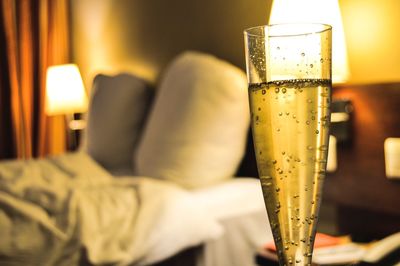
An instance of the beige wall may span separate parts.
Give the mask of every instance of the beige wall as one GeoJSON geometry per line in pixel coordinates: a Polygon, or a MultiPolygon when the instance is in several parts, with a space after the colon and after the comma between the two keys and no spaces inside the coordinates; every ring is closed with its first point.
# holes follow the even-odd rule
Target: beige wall
{"type": "Polygon", "coordinates": [[[254,0],[250,1],[240,0],[229,1],[225,0],[100,0],[72,0],[72,19],[74,60],[80,66],[86,86],[89,86],[94,75],[99,72],[114,73],[121,71],[127,71],[135,73],[151,81],[156,80],[159,72],[176,54],[189,49],[202,51],[214,54],[239,66],[244,67],[243,30],[251,26],[265,24],[268,19],[271,0],[254,0]]]}
{"type": "MultiPolygon", "coordinates": [[[[124,71],[132,72],[152,81],[156,79],[159,72],[175,54],[187,49],[192,49],[212,53],[232,62],[240,67],[244,67],[244,59],[242,29],[266,23],[272,0],[254,0],[250,1],[240,0],[231,1],[223,0],[72,0],[73,34],[73,44],[74,60],[80,66],[86,87],[90,87],[93,76],[98,72],[113,73],[124,71]]],[[[400,0],[340,0],[347,42],[351,75],[349,83],[374,83],[400,81],[400,0]]]]}
{"type": "Polygon", "coordinates": [[[347,42],[351,75],[350,83],[374,83],[400,81],[400,0],[340,0],[342,14],[347,42]]]}

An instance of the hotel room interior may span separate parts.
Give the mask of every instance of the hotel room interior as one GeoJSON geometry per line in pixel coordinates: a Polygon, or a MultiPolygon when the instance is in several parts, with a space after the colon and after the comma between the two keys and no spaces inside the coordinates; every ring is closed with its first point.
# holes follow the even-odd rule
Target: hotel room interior
{"type": "Polygon", "coordinates": [[[357,244],[346,255],[339,250],[328,258],[315,253],[316,265],[335,262],[344,264],[363,260],[379,240],[392,236],[382,250],[383,257],[369,265],[399,265],[400,261],[400,16],[400,0],[255,0],[251,1],[203,0],[146,0],[1,0],[0,12],[0,265],[76,265],[233,266],[278,265],[268,261],[265,246],[273,241],[258,177],[250,126],[243,31],[248,28],[269,23],[306,22],[333,23],[333,80],[328,168],[325,180],[317,231],[335,243],[357,244]]]}

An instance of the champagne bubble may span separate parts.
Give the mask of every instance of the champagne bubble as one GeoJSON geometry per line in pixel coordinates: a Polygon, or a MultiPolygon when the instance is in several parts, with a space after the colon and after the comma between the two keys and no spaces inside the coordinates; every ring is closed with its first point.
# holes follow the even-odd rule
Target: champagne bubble
{"type": "Polygon", "coordinates": [[[301,56],[304,57],[305,55],[304,51],[302,54],[301,52],[301,56]]]}
{"type": "Polygon", "coordinates": [[[323,151],[327,151],[328,150],[328,146],[326,145],[321,145],[319,148],[319,150],[323,151]]]}
{"type": "Polygon", "coordinates": [[[279,93],[280,90],[278,86],[276,89],[275,87],[275,93],[279,93]]]}
{"type": "Polygon", "coordinates": [[[319,134],[319,130],[316,130],[315,133],[318,134],[319,134]]]}
{"type": "Polygon", "coordinates": [[[262,91],[262,95],[265,95],[266,94],[266,90],[264,88],[262,91]]]}
{"type": "Polygon", "coordinates": [[[277,160],[272,160],[272,163],[275,164],[277,163],[277,160]]]}
{"type": "Polygon", "coordinates": [[[314,120],[315,120],[315,116],[312,116],[311,119],[314,120]]]}
{"type": "Polygon", "coordinates": [[[294,114],[292,116],[294,120],[296,117],[296,115],[294,114]]]}
{"type": "Polygon", "coordinates": [[[307,103],[312,103],[312,99],[307,99],[307,103]]]}
{"type": "Polygon", "coordinates": [[[278,114],[279,116],[283,116],[281,115],[284,113],[280,112],[278,114]]]}
{"type": "Polygon", "coordinates": [[[282,155],[285,155],[285,151],[284,152],[283,150],[282,155]]]}
{"type": "Polygon", "coordinates": [[[310,64],[310,68],[313,68],[313,64],[310,64]]]}
{"type": "Polygon", "coordinates": [[[323,57],[322,59],[321,57],[320,62],[323,63],[324,61],[323,57]]]}
{"type": "Polygon", "coordinates": [[[287,88],[283,88],[282,90],[282,94],[283,92],[285,94],[287,90],[285,89],[287,88]]]}
{"type": "Polygon", "coordinates": [[[296,263],[300,263],[302,261],[300,260],[296,260],[296,263]]]}
{"type": "Polygon", "coordinates": [[[261,108],[259,106],[258,111],[261,111],[261,108]]]}
{"type": "Polygon", "coordinates": [[[290,113],[288,112],[286,112],[287,117],[290,113]]]}
{"type": "Polygon", "coordinates": [[[277,50],[280,50],[280,47],[278,45],[277,50]]]}
{"type": "Polygon", "coordinates": [[[308,119],[306,122],[307,125],[310,125],[310,121],[308,119]]]}
{"type": "Polygon", "coordinates": [[[276,192],[279,192],[280,190],[280,188],[278,186],[276,189],[276,192]]]}
{"type": "Polygon", "coordinates": [[[312,150],[314,148],[310,145],[308,145],[307,148],[308,150],[312,150]]]}

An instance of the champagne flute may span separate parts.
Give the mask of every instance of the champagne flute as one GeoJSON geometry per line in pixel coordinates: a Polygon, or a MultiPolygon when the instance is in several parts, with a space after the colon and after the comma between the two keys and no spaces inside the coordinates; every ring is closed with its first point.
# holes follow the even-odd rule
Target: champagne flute
{"type": "Polygon", "coordinates": [[[322,24],[278,24],[274,25],[256,27],[245,30],[245,45],[252,131],[258,170],[264,198],[277,251],[280,265],[311,265],[312,255],[323,182],[325,175],[328,150],[331,92],[331,26],[322,24]]]}

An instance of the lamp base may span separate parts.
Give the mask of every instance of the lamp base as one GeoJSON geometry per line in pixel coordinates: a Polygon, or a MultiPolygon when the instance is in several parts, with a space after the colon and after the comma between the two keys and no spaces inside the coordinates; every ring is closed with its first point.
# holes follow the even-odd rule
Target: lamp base
{"type": "Polygon", "coordinates": [[[79,131],[83,130],[86,126],[86,121],[81,119],[75,119],[75,115],[73,114],[68,114],[64,117],[66,118],[67,132],[67,150],[70,151],[74,151],[78,148],[79,142],[79,138],[80,136],[79,131]]]}

